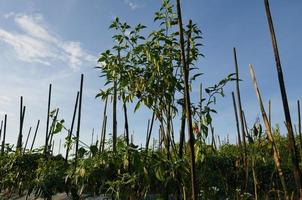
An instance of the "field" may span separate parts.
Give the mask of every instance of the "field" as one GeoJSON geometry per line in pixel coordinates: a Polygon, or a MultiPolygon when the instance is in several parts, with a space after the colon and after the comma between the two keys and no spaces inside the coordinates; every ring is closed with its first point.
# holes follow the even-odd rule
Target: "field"
{"type": "Polygon", "coordinates": [[[200,81],[203,76],[196,64],[203,56],[201,49],[203,40],[201,30],[193,21],[183,22],[180,0],[173,1],[163,0],[161,8],[155,14],[153,23],[158,24],[158,29],[151,31],[143,24],[131,25],[116,17],[108,28],[116,33],[113,35],[114,45],[99,56],[98,61],[99,65],[93,70],[106,80],[104,87],[94,95],[104,103],[101,133],[98,139],[88,144],[81,140],[82,109],[84,74],[80,77],[79,88],[76,96],[70,125],[66,125],[66,120],[59,117],[59,108],[52,108],[52,83],[48,89],[46,130],[43,129],[45,144],[38,148],[34,148],[40,125],[40,119],[29,133],[24,133],[24,121],[26,110],[22,96],[20,100],[19,129],[16,144],[6,143],[8,118],[6,114],[1,122],[0,133],[0,199],[123,199],[135,200],[140,199],[191,200],[233,199],[238,200],[259,199],[302,199],[301,165],[302,161],[302,137],[299,99],[297,103],[297,112],[291,112],[289,106],[274,26],[269,1],[264,0],[265,9],[272,46],[281,95],[284,125],[287,131],[283,134],[279,125],[272,126],[271,101],[266,110],[253,66],[249,66],[250,74],[261,114],[260,118],[249,128],[246,120],[245,109],[242,105],[240,89],[241,79],[236,47],[233,49],[234,71],[211,87],[205,87],[200,81]],[[223,101],[225,90],[230,84],[237,88],[232,94],[234,123],[237,129],[231,134],[236,135],[237,141],[232,143],[227,138],[224,142],[216,135],[212,116],[220,110],[214,110],[217,99],[223,101]],[[145,133],[138,133],[146,137],[144,146],[135,144],[127,121],[133,112],[128,108],[134,105],[134,112],[141,109],[146,109],[152,112],[145,133]],[[60,149],[58,154],[54,152],[54,141],[57,135],[67,133],[64,143],[64,149],[60,149]],[[117,115],[124,117],[123,132],[118,134],[117,115]],[[199,93],[198,101],[192,98],[192,92],[197,85],[199,93]],[[112,132],[108,131],[108,115],[112,120],[112,132]],[[291,115],[299,115],[296,125],[291,119],[291,115]],[[122,111],[116,110],[119,102],[122,106],[122,111]]]}

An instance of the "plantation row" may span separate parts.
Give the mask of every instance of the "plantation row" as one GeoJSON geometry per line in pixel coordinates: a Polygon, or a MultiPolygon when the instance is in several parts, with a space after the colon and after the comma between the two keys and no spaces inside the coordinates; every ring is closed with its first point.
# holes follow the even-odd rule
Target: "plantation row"
{"type": "Polygon", "coordinates": [[[28,198],[33,196],[51,199],[54,194],[65,193],[73,199],[82,199],[86,196],[98,196],[104,193],[113,199],[184,199],[298,199],[302,197],[301,167],[302,144],[300,110],[300,104],[298,100],[298,129],[294,132],[286,91],[273,23],[268,0],[264,0],[276,63],[287,132],[287,136],[282,136],[278,127],[272,127],[270,106],[266,113],[252,64],[249,68],[260,109],[263,123],[259,120],[249,129],[245,118],[244,109],[241,104],[239,66],[235,47],[234,52],[235,73],[230,74],[213,86],[205,88],[200,84],[198,103],[191,100],[191,92],[201,74],[197,66],[199,58],[203,56],[200,51],[202,34],[197,25],[190,20],[186,26],[183,25],[180,0],[176,0],[176,7],[168,0],[163,0],[161,8],[155,13],[154,22],[159,24],[159,29],[150,32],[143,24],[132,26],[116,18],[109,27],[116,33],[113,37],[115,45],[101,54],[98,61],[99,65],[96,69],[106,81],[105,86],[96,96],[105,102],[100,139],[96,143],[88,145],[81,141],[81,115],[84,75],[81,76],[79,93],[77,93],[70,127],[66,126],[63,119],[58,119],[59,109],[51,111],[52,85],[49,86],[48,106],[45,135],[45,143],[41,148],[33,149],[40,121],[38,121],[31,144],[23,135],[23,125],[26,109],[21,96],[20,105],[20,121],[18,137],[16,145],[5,143],[7,115],[1,125],[2,138],[0,164],[0,180],[1,198],[10,199],[13,195],[28,198]],[[224,88],[231,83],[236,84],[236,93],[232,93],[237,133],[237,144],[217,142],[211,115],[217,112],[214,108],[217,99],[224,96],[224,88]],[[153,111],[146,132],[146,143],[143,148],[136,146],[130,138],[128,119],[128,104],[135,104],[134,112],[141,108],[153,111]],[[55,135],[67,131],[65,144],[66,154],[54,156],[53,152],[55,135]],[[118,101],[122,105],[125,124],[123,136],[117,136],[117,105],[118,101]],[[112,100],[112,133],[108,134],[107,127],[107,103],[112,100]],[[153,139],[152,146],[150,141],[158,130],[158,140],[153,139]],[[175,124],[180,124],[180,130],[175,130],[175,124]],[[210,138],[210,144],[205,143],[210,138]],[[179,139],[174,138],[179,135],[179,139]]]}
{"type": "MultiPolygon", "coordinates": [[[[31,194],[51,200],[52,195],[65,192],[75,199],[79,196],[97,196],[104,193],[115,199],[143,199],[150,195],[155,199],[175,199],[185,192],[190,195],[190,172],[189,162],[190,158],[186,156],[182,159],[178,159],[178,154],[172,153],[169,158],[166,149],[149,150],[141,149],[132,144],[127,147],[124,138],[118,138],[117,145],[117,150],[114,154],[110,148],[100,153],[95,145],[91,146],[89,151],[79,155],[76,170],[74,160],[65,161],[62,155],[44,157],[43,153],[36,152],[29,154],[11,153],[7,152],[1,156],[0,179],[1,189],[7,199],[10,199],[10,195],[17,194],[24,196],[31,194]]],[[[271,155],[272,147],[260,131],[256,136],[257,127],[252,133],[253,140],[249,140],[247,146],[249,150],[247,154],[249,166],[249,178],[245,184],[245,169],[241,157],[241,152],[237,145],[224,144],[217,150],[201,141],[196,141],[196,167],[198,195],[204,199],[251,199],[254,195],[254,181],[257,181],[257,194],[259,199],[283,199],[284,193],[271,155]]],[[[289,186],[288,190],[291,194],[295,190],[290,161],[287,149],[287,138],[281,136],[276,128],[274,135],[278,147],[282,153],[281,157],[284,162],[282,167],[286,181],[289,186]]],[[[184,152],[189,151],[187,144],[184,152]]],[[[108,147],[113,144],[109,142],[108,147]]]]}

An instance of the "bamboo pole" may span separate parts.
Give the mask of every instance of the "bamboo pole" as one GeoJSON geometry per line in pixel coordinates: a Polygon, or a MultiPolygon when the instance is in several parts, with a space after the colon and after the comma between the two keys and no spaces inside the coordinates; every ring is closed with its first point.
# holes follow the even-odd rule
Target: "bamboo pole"
{"type": "Polygon", "coordinates": [[[35,131],[32,143],[30,150],[30,153],[32,151],[35,141],[39,126],[40,122],[40,120],[38,120],[35,131]]]}
{"type": "Polygon", "coordinates": [[[5,146],[6,133],[7,121],[7,114],[5,114],[4,123],[3,137],[1,151],[2,156],[4,154],[5,146]]]}
{"type": "Polygon", "coordinates": [[[48,138],[49,126],[49,122],[50,108],[51,98],[52,84],[50,84],[49,87],[48,103],[47,112],[46,128],[45,139],[44,154],[46,157],[47,155],[48,138]]]}
{"type": "MultiPolygon", "coordinates": [[[[58,109],[57,107],[55,115],[52,122],[50,131],[49,131],[48,135],[50,138],[48,142],[48,147],[52,148],[51,147],[53,138],[53,133],[55,129],[55,126],[56,124],[59,111],[59,107],[58,109]]],[[[52,149],[48,149],[46,150],[50,150],[52,149]]]]}
{"type": "Polygon", "coordinates": [[[153,126],[154,121],[155,117],[155,112],[153,112],[153,113],[150,126],[149,127],[147,134],[146,149],[146,153],[148,151],[149,143],[151,137],[153,126]]]}
{"type": "Polygon", "coordinates": [[[66,151],[65,160],[67,162],[69,154],[70,148],[71,143],[70,143],[72,135],[74,124],[75,119],[78,105],[79,93],[79,91],[78,91],[76,96],[76,100],[75,102],[73,115],[72,120],[71,127],[69,131],[68,140],[66,151]]]}
{"type": "Polygon", "coordinates": [[[102,141],[102,152],[103,152],[105,148],[106,134],[107,120],[107,115],[105,115],[104,124],[103,134],[102,141]]]}
{"type": "Polygon", "coordinates": [[[301,113],[300,106],[300,102],[298,99],[297,103],[298,115],[298,133],[300,145],[300,151],[301,161],[302,159],[302,138],[301,123],[301,113]]]}
{"type": "Polygon", "coordinates": [[[23,130],[23,124],[24,120],[25,112],[26,107],[24,106],[23,105],[23,98],[21,95],[20,100],[20,120],[19,133],[17,142],[16,149],[17,150],[21,151],[22,147],[23,130]]]}
{"type": "Polygon", "coordinates": [[[78,115],[77,128],[76,135],[76,139],[75,156],[75,169],[77,165],[78,151],[79,143],[80,131],[81,115],[82,102],[83,88],[83,82],[84,76],[82,73],[81,76],[80,87],[79,96],[79,100],[78,115]]]}
{"type": "Polygon", "coordinates": [[[279,83],[281,95],[282,97],[283,107],[285,116],[285,120],[288,132],[288,145],[290,152],[291,156],[291,160],[293,167],[294,176],[297,192],[299,192],[299,195],[301,199],[302,197],[301,172],[299,166],[299,159],[297,155],[297,150],[294,136],[292,123],[290,113],[285,85],[283,75],[282,69],[276,37],[272,18],[270,10],[269,1],[270,0],[264,0],[266,11],[267,18],[271,36],[272,43],[275,59],[278,76],[279,83]]]}
{"type": "Polygon", "coordinates": [[[25,153],[28,142],[28,138],[29,139],[32,127],[30,127],[28,133],[24,147],[23,151],[23,155],[25,153]]]}
{"type": "Polygon", "coordinates": [[[1,120],[0,134],[0,140],[1,142],[1,138],[3,130],[3,120],[1,120]]]}
{"type": "MultiPolygon", "coordinates": [[[[179,30],[179,44],[181,52],[181,58],[184,75],[184,87],[186,111],[187,122],[188,126],[189,141],[190,147],[190,158],[191,178],[191,179],[192,200],[197,200],[196,179],[195,160],[194,139],[192,123],[191,105],[189,87],[189,68],[188,61],[186,61],[186,59],[184,47],[184,38],[183,33],[182,16],[181,11],[180,0],[176,0],[177,7],[177,11],[179,30]]],[[[191,21],[190,24],[192,23],[191,21]]]]}
{"type": "Polygon", "coordinates": [[[239,81],[240,81],[237,56],[236,50],[235,46],[233,49],[234,59],[235,68],[236,78],[236,88],[237,98],[239,118],[240,123],[241,131],[243,146],[243,159],[245,170],[246,175],[245,178],[245,191],[247,190],[248,176],[248,167],[247,158],[246,139],[246,134],[244,128],[244,123],[242,113],[242,107],[240,91],[240,86],[239,81]]]}
{"type": "Polygon", "coordinates": [[[105,104],[103,114],[103,119],[100,137],[99,151],[102,152],[103,150],[103,146],[105,145],[103,145],[105,142],[105,132],[106,134],[105,125],[106,122],[105,121],[107,109],[108,97],[107,95],[106,97],[105,104]]]}
{"type": "Polygon", "coordinates": [[[238,140],[238,144],[241,152],[242,148],[241,139],[240,133],[239,122],[238,117],[238,113],[237,109],[235,95],[233,91],[232,94],[233,103],[235,118],[236,122],[237,134],[238,140]]]}
{"type": "Polygon", "coordinates": [[[280,154],[278,149],[276,146],[270,126],[268,118],[266,113],[264,107],[260,92],[257,82],[254,70],[252,65],[249,66],[251,76],[254,86],[256,94],[261,112],[264,123],[265,124],[266,132],[267,137],[272,146],[273,150],[273,158],[281,181],[282,187],[284,191],[286,199],[288,197],[288,193],[286,184],[283,171],[281,167],[281,163],[280,154]]]}

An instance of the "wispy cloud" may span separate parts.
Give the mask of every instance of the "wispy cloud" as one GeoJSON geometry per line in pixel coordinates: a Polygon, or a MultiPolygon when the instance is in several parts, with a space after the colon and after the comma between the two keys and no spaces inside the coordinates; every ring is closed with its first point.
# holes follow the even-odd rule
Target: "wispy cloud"
{"type": "Polygon", "coordinates": [[[55,62],[62,62],[68,65],[71,69],[76,70],[80,68],[84,63],[95,64],[96,60],[95,56],[90,54],[85,50],[81,46],[81,42],[63,40],[60,36],[52,32],[45,21],[41,14],[29,15],[21,14],[9,13],[3,16],[5,19],[13,21],[19,30],[18,32],[14,31],[10,31],[6,29],[0,27],[0,41],[4,42],[13,48],[16,54],[17,58],[23,61],[28,62],[34,62],[43,64],[48,66],[55,62]]]}
{"type": "Polygon", "coordinates": [[[140,5],[130,0],[124,0],[124,3],[128,6],[129,6],[131,10],[135,10],[139,8],[140,6],[140,5]]]}

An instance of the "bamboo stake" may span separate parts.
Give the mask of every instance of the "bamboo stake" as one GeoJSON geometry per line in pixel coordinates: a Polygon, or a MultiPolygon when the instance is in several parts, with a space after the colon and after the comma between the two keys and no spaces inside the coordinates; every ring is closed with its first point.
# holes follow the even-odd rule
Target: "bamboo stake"
{"type": "Polygon", "coordinates": [[[301,161],[302,159],[302,138],[301,123],[301,117],[300,106],[300,102],[298,99],[297,103],[298,109],[298,133],[300,145],[300,151],[301,161]]]}
{"type": "Polygon", "coordinates": [[[57,108],[56,111],[54,118],[52,122],[50,131],[49,132],[48,137],[50,137],[49,141],[48,142],[48,143],[47,151],[50,150],[51,150],[51,148],[53,137],[53,133],[55,129],[55,125],[57,120],[57,117],[59,112],[59,108],[57,108]],[[49,148],[50,146],[50,149],[48,149],[49,148]]]}
{"type": "Polygon", "coordinates": [[[107,122],[105,122],[107,107],[108,100],[108,96],[106,96],[105,105],[103,115],[103,119],[101,131],[101,135],[100,139],[99,150],[101,153],[103,150],[103,145],[105,142],[105,131],[106,133],[105,127],[105,123],[107,122]]]}
{"type": "Polygon", "coordinates": [[[1,155],[3,155],[4,154],[5,146],[6,133],[7,119],[7,114],[5,114],[4,123],[3,138],[2,142],[1,155]]]}
{"type": "Polygon", "coordinates": [[[29,139],[32,127],[30,127],[29,130],[26,140],[23,151],[23,155],[25,153],[28,142],[28,138],[29,139]]]}
{"type": "Polygon", "coordinates": [[[297,190],[299,193],[300,198],[302,198],[301,172],[299,166],[299,159],[297,155],[297,150],[294,136],[293,129],[288,102],[285,85],[283,75],[281,63],[278,48],[276,36],[275,34],[273,22],[270,10],[269,2],[268,0],[264,0],[266,11],[267,18],[271,36],[272,43],[275,59],[278,76],[279,84],[282,98],[283,106],[285,117],[286,124],[288,131],[288,138],[289,148],[291,155],[291,161],[293,166],[294,176],[296,186],[297,190]]]}
{"type": "Polygon", "coordinates": [[[32,143],[30,150],[30,153],[32,151],[35,141],[39,126],[40,122],[40,120],[38,120],[36,127],[35,132],[32,143]]]}
{"type": "Polygon", "coordinates": [[[113,128],[112,130],[113,130],[112,136],[113,140],[112,139],[113,143],[113,152],[116,152],[117,133],[117,118],[116,120],[117,116],[117,82],[115,79],[114,83],[113,100],[113,116],[112,120],[113,120],[112,124],[113,128]]]}
{"type": "Polygon", "coordinates": [[[249,66],[251,76],[254,86],[256,94],[260,108],[262,115],[263,120],[265,125],[266,130],[266,134],[268,139],[272,146],[273,150],[273,158],[281,181],[282,187],[284,191],[286,199],[288,197],[288,193],[286,184],[283,171],[281,167],[281,163],[280,154],[278,148],[277,148],[274,140],[272,130],[271,132],[270,126],[267,115],[265,111],[259,88],[257,82],[254,70],[252,65],[249,66]]]}
{"type": "Polygon", "coordinates": [[[240,131],[239,125],[238,114],[237,109],[235,95],[233,91],[232,94],[233,103],[235,118],[236,122],[237,134],[239,147],[240,151],[242,150],[242,146],[241,142],[240,131]]]}
{"type": "Polygon", "coordinates": [[[78,117],[77,128],[76,135],[76,139],[75,156],[75,169],[77,165],[78,151],[79,143],[80,131],[81,115],[82,102],[83,88],[83,82],[84,76],[82,73],[81,76],[80,89],[79,96],[79,100],[78,117]]]}
{"type": "Polygon", "coordinates": [[[0,140],[1,142],[1,138],[3,129],[3,120],[1,120],[0,134],[0,140]]]}
{"type": "Polygon", "coordinates": [[[20,100],[20,120],[19,133],[17,142],[16,149],[17,150],[21,151],[22,147],[22,143],[23,133],[22,135],[23,129],[23,125],[25,113],[25,109],[26,109],[24,105],[23,107],[23,98],[21,95],[20,100]]]}
{"type": "Polygon", "coordinates": [[[71,143],[70,143],[72,135],[74,124],[75,119],[78,105],[79,93],[80,92],[77,92],[76,99],[74,107],[74,110],[72,120],[71,127],[69,131],[68,140],[66,152],[65,159],[66,163],[67,162],[69,154],[70,148],[71,143]]]}
{"type": "MultiPolygon", "coordinates": [[[[177,7],[177,11],[179,30],[179,44],[181,52],[181,58],[184,75],[184,87],[186,111],[189,138],[190,148],[190,158],[191,178],[192,199],[192,200],[196,200],[197,198],[196,181],[195,160],[194,139],[192,123],[191,105],[189,87],[189,68],[188,61],[186,61],[186,59],[184,47],[184,38],[183,33],[182,16],[181,11],[180,0],[176,0],[177,7]]],[[[190,25],[191,23],[191,19],[189,23],[190,25]]]]}
{"type": "Polygon", "coordinates": [[[147,136],[146,147],[146,151],[148,151],[149,143],[151,137],[153,126],[154,121],[155,117],[155,112],[153,112],[153,113],[150,126],[148,130],[147,136]]]}
{"type": "Polygon", "coordinates": [[[248,170],[247,159],[246,140],[246,134],[244,128],[244,123],[242,113],[241,95],[240,94],[239,73],[236,49],[234,46],[233,50],[234,58],[235,69],[236,77],[236,87],[237,99],[238,107],[239,119],[241,128],[241,132],[243,144],[243,148],[244,152],[243,155],[243,159],[245,170],[246,175],[245,180],[245,191],[247,190],[248,176],[248,170]]]}
{"type": "Polygon", "coordinates": [[[106,134],[107,119],[107,115],[105,115],[104,124],[103,134],[102,141],[102,152],[103,152],[105,148],[106,134]]]}
{"type": "Polygon", "coordinates": [[[49,126],[49,122],[50,108],[51,98],[52,84],[49,85],[49,90],[48,101],[47,114],[46,127],[45,140],[44,153],[46,157],[47,155],[48,138],[49,126]]]}

